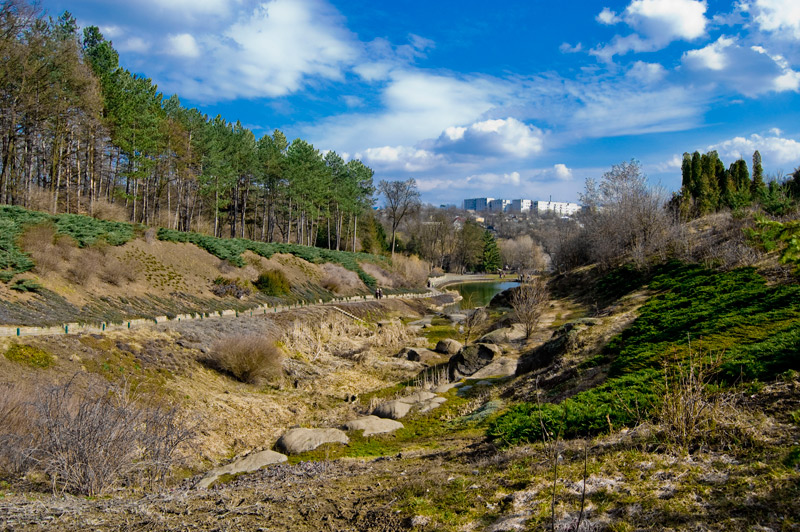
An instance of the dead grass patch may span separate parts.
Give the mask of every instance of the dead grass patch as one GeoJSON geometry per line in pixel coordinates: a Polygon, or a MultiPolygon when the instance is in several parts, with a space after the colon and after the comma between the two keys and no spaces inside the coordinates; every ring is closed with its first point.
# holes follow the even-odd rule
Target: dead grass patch
{"type": "Polygon", "coordinates": [[[250,335],[252,336],[226,338],[215,344],[206,362],[213,368],[231,375],[241,382],[258,385],[279,380],[282,375],[283,354],[273,340],[260,336],[250,335]]]}

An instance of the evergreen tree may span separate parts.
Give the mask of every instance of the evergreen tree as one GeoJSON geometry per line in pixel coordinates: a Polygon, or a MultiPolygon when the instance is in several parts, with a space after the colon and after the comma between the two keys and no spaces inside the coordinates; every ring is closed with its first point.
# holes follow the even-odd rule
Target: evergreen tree
{"type": "Polygon", "coordinates": [[[683,155],[681,170],[682,174],[682,189],[691,190],[693,181],[692,176],[692,157],[687,151],[683,155]]]}
{"type": "Polygon", "coordinates": [[[758,198],[765,191],[765,184],[763,178],[762,160],[759,152],[757,149],[753,155],[753,177],[751,187],[751,193],[754,198],[758,198]]]}
{"type": "Polygon", "coordinates": [[[691,181],[689,187],[690,192],[692,197],[696,199],[700,196],[700,181],[703,171],[700,152],[696,151],[692,154],[691,169],[691,181]]]}
{"type": "Polygon", "coordinates": [[[483,235],[483,251],[481,269],[485,272],[492,272],[502,268],[502,259],[499,247],[494,237],[490,231],[486,230],[483,235]]]}

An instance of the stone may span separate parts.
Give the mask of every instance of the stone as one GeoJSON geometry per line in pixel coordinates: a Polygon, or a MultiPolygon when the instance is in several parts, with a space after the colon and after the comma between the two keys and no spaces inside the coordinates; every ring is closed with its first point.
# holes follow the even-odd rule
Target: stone
{"type": "Polygon", "coordinates": [[[377,406],[372,413],[375,416],[396,420],[405,417],[410,411],[412,406],[410,403],[402,402],[397,400],[382,403],[377,406]]]}
{"type": "Polygon", "coordinates": [[[276,446],[280,449],[289,454],[298,454],[313,450],[326,443],[337,443],[346,444],[350,441],[345,433],[339,429],[329,428],[319,428],[315,429],[301,428],[295,428],[288,431],[281,436],[277,442],[276,446]]]}
{"type": "Polygon", "coordinates": [[[390,419],[381,418],[373,415],[349,421],[344,425],[346,430],[353,431],[362,430],[365,437],[375,434],[389,433],[404,427],[401,422],[390,419]]]}
{"type": "Polygon", "coordinates": [[[462,313],[454,313],[452,314],[447,314],[446,317],[448,319],[453,323],[462,323],[467,319],[467,315],[462,313]]]}
{"type": "Polygon", "coordinates": [[[448,384],[444,384],[440,385],[432,390],[436,393],[446,393],[450,390],[457,387],[463,383],[446,383],[448,384]]]}
{"type": "Polygon", "coordinates": [[[468,377],[474,374],[500,356],[501,352],[500,348],[492,344],[483,344],[477,343],[462,348],[457,354],[452,356],[448,364],[448,376],[451,381],[459,380],[464,377],[468,377]]]}
{"type": "Polygon", "coordinates": [[[471,378],[482,379],[493,377],[499,377],[512,376],[515,374],[518,364],[518,360],[514,358],[503,356],[496,359],[472,375],[471,378]]]}
{"type": "Polygon", "coordinates": [[[426,348],[416,347],[406,347],[398,353],[397,357],[406,359],[410,361],[423,363],[424,364],[431,364],[437,362],[441,358],[439,354],[426,348]]]}
{"type": "Polygon", "coordinates": [[[238,460],[227,465],[212,469],[205,474],[196,486],[202,488],[207,488],[224,475],[234,475],[242,473],[254,472],[266,466],[287,461],[287,456],[277,452],[269,450],[252,453],[238,460]]]}
{"type": "Polygon", "coordinates": [[[520,341],[525,339],[525,330],[523,324],[514,324],[508,327],[497,329],[486,334],[477,341],[481,343],[503,344],[507,343],[520,341]]]}
{"type": "Polygon", "coordinates": [[[435,393],[423,391],[420,391],[398,399],[398,401],[413,405],[416,404],[425,402],[437,397],[435,393]]]}
{"type": "Polygon", "coordinates": [[[443,339],[438,341],[434,350],[438,353],[449,355],[453,355],[457,353],[463,346],[461,343],[453,339],[443,339]]]}
{"type": "Polygon", "coordinates": [[[419,412],[424,413],[428,412],[440,406],[445,402],[446,402],[446,398],[437,396],[427,401],[418,404],[419,412]]]}

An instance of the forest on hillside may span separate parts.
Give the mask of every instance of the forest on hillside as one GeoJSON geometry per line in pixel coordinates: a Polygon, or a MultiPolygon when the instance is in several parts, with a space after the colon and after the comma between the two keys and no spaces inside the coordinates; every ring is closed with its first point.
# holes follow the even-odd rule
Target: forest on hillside
{"type": "Polygon", "coordinates": [[[359,224],[359,218],[370,214],[374,195],[373,171],[358,160],[346,161],[334,151],[322,152],[303,139],[290,140],[279,130],[258,138],[238,121],[234,123],[183,106],[177,95],[165,96],[150,79],[120,67],[117,52],[96,26],[79,29],[74,17],[67,11],[55,19],[22,0],[8,0],[0,4],[0,128],[0,202],[53,213],[75,213],[225,236],[354,250],[358,228],[374,232],[371,215],[359,224]]]}

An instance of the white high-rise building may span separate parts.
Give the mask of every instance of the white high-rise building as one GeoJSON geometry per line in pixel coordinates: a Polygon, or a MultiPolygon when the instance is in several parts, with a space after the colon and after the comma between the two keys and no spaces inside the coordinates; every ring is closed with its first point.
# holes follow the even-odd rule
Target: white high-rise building
{"type": "Polygon", "coordinates": [[[531,210],[533,202],[532,200],[524,199],[512,199],[508,210],[512,212],[528,212],[531,210]]]}
{"type": "Polygon", "coordinates": [[[537,213],[542,214],[548,212],[553,212],[561,216],[570,216],[578,212],[581,208],[580,204],[565,202],[541,201],[537,201],[533,203],[532,209],[537,213]]]}

